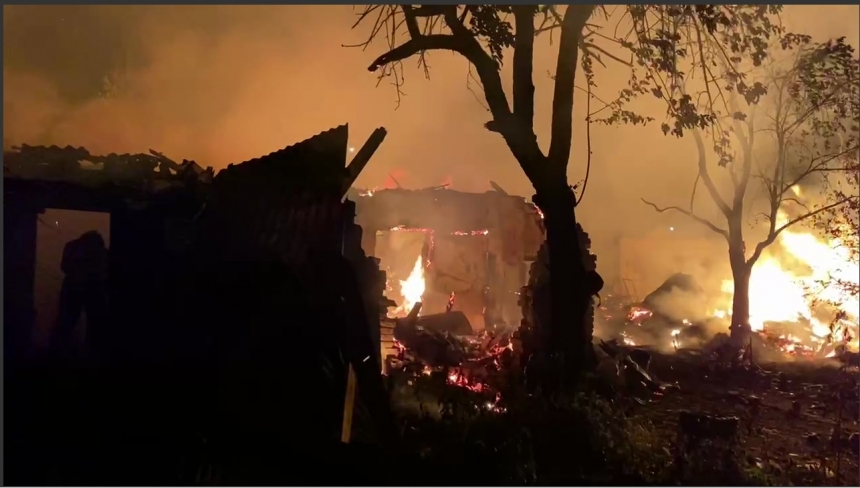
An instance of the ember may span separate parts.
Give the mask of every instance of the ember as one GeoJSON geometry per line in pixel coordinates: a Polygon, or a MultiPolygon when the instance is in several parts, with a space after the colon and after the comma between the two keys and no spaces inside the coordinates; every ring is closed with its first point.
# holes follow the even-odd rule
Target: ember
{"type": "Polygon", "coordinates": [[[424,363],[422,358],[398,340],[394,340],[394,347],[397,352],[396,356],[387,358],[390,366],[387,370],[394,375],[406,376],[408,384],[414,384],[414,377],[441,375],[447,385],[456,387],[481,395],[484,409],[493,412],[503,412],[498,403],[502,396],[494,385],[500,384],[493,379],[504,373],[503,357],[505,353],[514,350],[507,336],[492,337],[486,331],[472,336],[457,337],[452,335],[434,336],[442,340],[455,343],[464,352],[465,358],[458,366],[430,366],[424,363]]]}
{"type": "Polygon", "coordinates": [[[632,307],[628,315],[628,320],[637,324],[638,325],[644,320],[651,317],[654,313],[652,311],[645,308],[639,307],[632,307]]]}

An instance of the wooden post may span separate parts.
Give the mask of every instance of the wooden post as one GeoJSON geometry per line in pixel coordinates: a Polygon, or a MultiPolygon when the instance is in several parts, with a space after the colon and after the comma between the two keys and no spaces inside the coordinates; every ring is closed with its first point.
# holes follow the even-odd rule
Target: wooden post
{"type": "Polygon", "coordinates": [[[341,440],[344,443],[350,443],[352,430],[352,424],[356,391],[356,378],[353,366],[349,363],[348,370],[345,398],[343,413],[342,431],[341,440]]]}

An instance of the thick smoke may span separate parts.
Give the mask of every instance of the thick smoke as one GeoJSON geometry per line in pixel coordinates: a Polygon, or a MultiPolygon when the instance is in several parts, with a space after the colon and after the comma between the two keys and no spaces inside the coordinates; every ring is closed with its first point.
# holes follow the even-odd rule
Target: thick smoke
{"type": "MultiPolygon", "coordinates": [[[[363,49],[342,47],[365,41],[367,31],[350,29],[357,12],[349,6],[134,6],[5,6],[4,11],[4,142],[85,146],[93,152],[132,152],[156,149],[176,159],[186,158],[219,168],[273,151],[347,121],[357,146],[377,127],[386,126],[390,135],[357,183],[368,188],[384,186],[392,173],[403,186],[414,188],[451,183],[456,190],[485,191],[491,178],[511,193],[530,197],[533,191],[499,136],[482,128],[490,116],[467,86],[468,66],[462,58],[446,52],[429,55],[430,80],[411,62],[405,63],[406,81],[399,107],[395,89],[366,70],[371,61],[385,50],[384,40],[363,49]]],[[[664,138],[656,127],[596,127],[592,128],[591,180],[579,214],[594,243],[601,271],[609,280],[620,273],[619,240],[672,227],[691,237],[714,237],[681,216],[655,213],[639,201],[644,197],[664,205],[686,203],[695,174],[693,140],[664,138]]],[[[789,7],[784,18],[792,30],[801,29],[818,37],[845,35],[856,45],[858,34],[857,7],[789,7]]],[[[557,47],[543,38],[535,55],[536,128],[541,146],[548,146],[552,71],[557,47]]],[[[585,94],[577,91],[570,181],[584,178],[587,156],[585,141],[585,94]]],[[[609,99],[627,82],[627,68],[611,64],[598,74],[598,92],[609,99]]],[[[691,272],[696,263],[679,263],[683,266],[648,271],[660,280],[677,271],[691,272]]],[[[658,103],[638,107],[659,120],[666,111],[658,103]]],[[[714,217],[713,206],[703,199],[701,214],[714,217]]]]}

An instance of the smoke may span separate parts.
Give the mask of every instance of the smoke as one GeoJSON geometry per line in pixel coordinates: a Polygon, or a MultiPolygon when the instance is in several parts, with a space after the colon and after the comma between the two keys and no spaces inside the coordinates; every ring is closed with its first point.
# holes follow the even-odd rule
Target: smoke
{"type": "MultiPolygon", "coordinates": [[[[405,63],[405,93],[398,107],[395,89],[366,70],[371,61],[386,49],[383,41],[363,49],[342,47],[365,41],[367,30],[350,30],[358,12],[347,6],[4,6],[4,142],[84,146],[98,153],[158,150],[175,159],[187,158],[217,169],[265,154],[342,123],[349,122],[354,145],[359,146],[376,127],[386,126],[389,136],[356,184],[368,188],[384,186],[392,173],[404,187],[417,188],[450,183],[455,190],[486,191],[491,178],[511,193],[530,197],[533,191],[499,136],[482,128],[491,117],[467,87],[468,65],[460,56],[445,52],[429,54],[430,81],[410,62],[405,63]]],[[[693,140],[662,137],[656,127],[592,127],[591,171],[587,194],[578,212],[592,238],[602,274],[614,277],[621,268],[618,246],[620,238],[675,227],[683,236],[714,237],[679,215],[657,214],[639,201],[643,197],[665,206],[685,203],[695,176],[693,140]]],[[[822,37],[845,35],[856,45],[858,35],[857,6],[789,7],[784,17],[790,28],[822,37]]],[[[541,146],[548,146],[553,70],[557,47],[542,39],[535,54],[536,130],[541,146]]],[[[570,179],[574,183],[584,178],[587,158],[584,93],[577,93],[570,179]]],[[[625,66],[611,65],[598,73],[598,91],[610,99],[629,78],[625,66]]],[[[666,109],[655,103],[640,108],[659,119],[666,109]]],[[[700,207],[703,216],[717,216],[706,200],[700,207]]]]}

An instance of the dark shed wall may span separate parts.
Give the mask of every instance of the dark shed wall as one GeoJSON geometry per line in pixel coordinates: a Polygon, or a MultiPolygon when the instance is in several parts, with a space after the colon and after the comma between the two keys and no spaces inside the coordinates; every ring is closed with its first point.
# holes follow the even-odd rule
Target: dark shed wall
{"type": "Polygon", "coordinates": [[[137,351],[160,356],[164,345],[169,344],[169,324],[165,322],[174,316],[172,308],[175,302],[172,276],[176,266],[166,244],[166,212],[157,208],[138,210],[124,208],[111,212],[111,271],[110,282],[112,325],[115,329],[108,332],[112,348],[127,355],[137,351]]]}
{"type": "Polygon", "coordinates": [[[17,359],[28,354],[32,341],[35,312],[34,294],[36,258],[37,217],[40,209],[21,199],[7,193],[4,196],[4,226],[3,230],[4,250],[3,276],[4,346],[5,359],[17,359]]]}

